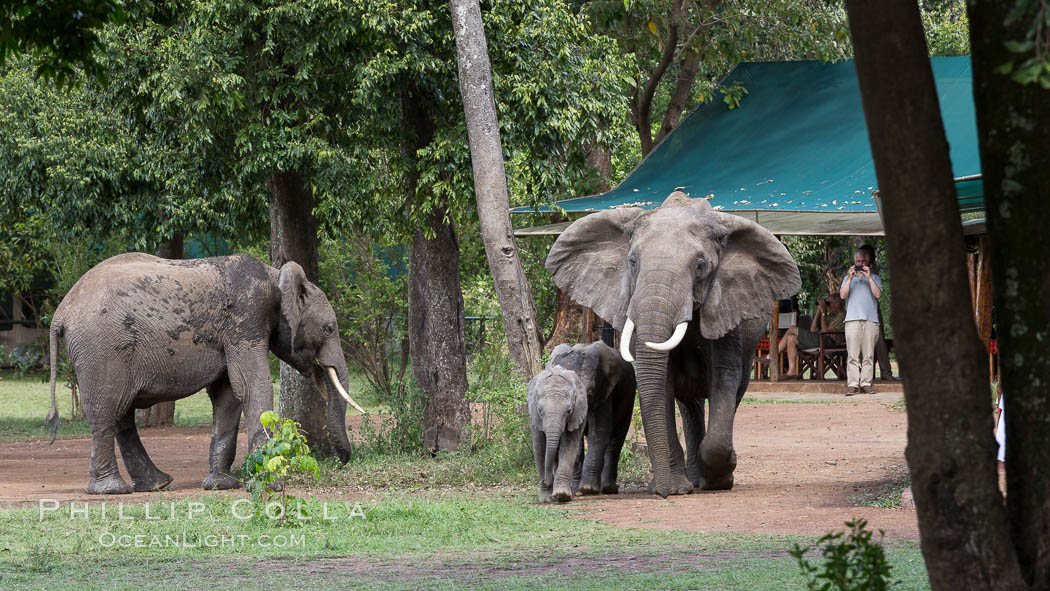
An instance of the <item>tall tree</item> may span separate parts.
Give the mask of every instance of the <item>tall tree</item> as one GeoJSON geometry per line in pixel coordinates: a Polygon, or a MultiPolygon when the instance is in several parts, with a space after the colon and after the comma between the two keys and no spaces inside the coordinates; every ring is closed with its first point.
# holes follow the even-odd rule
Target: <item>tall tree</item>
{"type": "Polygon", "coordinates": [[[456,38],[458,70],[470,149],[478,214],[488,262],[500,303],[511,357],[520,373],[526,377],[535,374],[541,366],[542,345],[535,304],[518,252],[510,219],[506,178],[487,43],[478,0],[450,0],[453,27],[456,38]]]}
{"type": "MultiPolygon", "coordinates": [[[[908,461],[918,513],[922,547],[932,589],[1047,589],[1046,542],[1045,467],[1046,448],[1050,443],[1045,387],[1039,388],[1046,361],[1038,361],[1034,370],[1024,364],[1027,341],[1014,342],[1017,364],[1024,367],[1011,420],[1017,463],[1008,469],[1018,488],[1010,490],[1005,507],[997,486],[987,372],[969,304],[964,250],[947,144],[917,5],[907,0],[895,0],[874,5],[860,0],[846,0],[863,103],[884,208],[889,256],[896,280],[892,296],[892,310],[908,414],[908,461]],[[1034,463],[1019,457],[1034,453],[1034,463]]],[[[995,289],[1007,297],[1001,305],[1005,311],[1039,291],[1037,307],[1002,334],[1018,333],[1017,326],[1046,326],[1045,290],[1028,287],[1045,285],[1045,273],[1022,278],[1011,249],[1018,241],[999,237],[1014,224],[1011,204],[996,206],[993,195],[989,225],[993,249],[1008,269],[999,271],[1006,282],[995,289]]],[[[1046,168],[1011,169],[1018,153],[1012,141],[987,143],[988,127],[981,131],[982,153],[1000,173],[984,164],[992,194],[1010,193],[1011,183],[999,174],[1005,170],[1045,185],[1046,168]]],[[[1047,101],[1001,102],[978,104],[982,124],[1003,123],[981,111],[992,108],[1016,116],[1020,112],[1047,114],[1047,101]]],[[[1001,44],[1003,18],[993,17],[990,9],[987,39],[974,35],[974,43],[1001,44]]],[[[992,69],[986,61],[977,85],[988,84],[992,69]]],[[[1003,204],[1013,200],[1023,212],[1019,192],[1005,197],[1003,204]]],[[[1030,154],[1045,161],[1045,142],[1030,154]]],[[[1040,132],[1021,140],[1046,141],[1040,132]]],[[[1027,236],[1022,250],[1032,250],[1031,236],[1027,236]]],[[[1030,357],[1046,354],[1040,344],[1030,357]]]]}
{"type": "Polygon", "coordinates": [[[1002,545],[1015,551],[1024,581],[1036,589],[1050,589],[1050,425],[1050,362],[1045,343],[1050,325],[1049,284],[1044,254],[1050,247],[1046,229],[1050,223],[1045,197],[1050,193],[1050,25],[1047,4],[1022,0],[1001,3],[978,0],[969,3],[977,120],[991,254],[1001,362],[1001,383],[1005,393],[1007,508],[1010,526],[1009,537],[1002,545]]]}
{"type": "Polygon", "coordinates": [[[693,2],[682,0],[597,0],[580,3],[582,9],[591,14],[600,29],[618,40],[622,51],[635,57],[636,73],[626,98],[643,157],[678,125],[682,115],[701,101],[713,100],[718,89],[725,92],[725,100],[734,105],[746,90],[741,87],[723,88],[719,82],[738,62],[749,60],[819,59],[842,59],[850,54],[842,10],[838,5],[817,0],[704,0],[693,2]]]}

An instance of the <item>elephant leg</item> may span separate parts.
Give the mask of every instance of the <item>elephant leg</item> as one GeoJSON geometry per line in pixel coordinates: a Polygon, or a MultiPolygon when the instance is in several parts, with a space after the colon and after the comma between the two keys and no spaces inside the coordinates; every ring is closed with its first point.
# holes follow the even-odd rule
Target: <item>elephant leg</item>
{"type": "Polygon", "coordinates": [[[563,435],[558,449],[557,464],[554,473],[552,499],[557,502],[568,502],[573,496],[571,486],[572,472],[582,444],[583,433],[582,428],[574,432],[568,432],[563,435]]]}
{"type": "Polygon", "coordinates": [[[684,454],[676,427],[674,397],[669,397],[666,408],[668,431],[668,442],[670,454],[670,464],[672,480],[672,494],[688,494],[693,491],[693,486],[686,475],[684,454]]]}
{"type": "Polygon", "coordinates": [[[552,501],[552,495],[553,485],[546,486],[544,482],[545,466],[545,462],[546,436],[542,429],[532,427],[532,440],[535,464],[537,469],[539,486],[539,500],[543,503],[548,503],[552,501]]]}
{"type": "Polygon", "coordinates": [[[132,492],[132,488],[121,478],[116,460],[114,445],[115,426],[111,425],[99,425],[96,423],[92,425],[92,451],[90,475],[88,494],[127,494],[132,492]]]}
{"type": "Polygon", "coordinates": [[[743,371],[741,367],[742,352],[739,332],[734,330],[714,343],[712,349],[712,370],[710,396],[710,415],[708,429],[700,445],[700,461],[698,466],[701,479],[701,488],[708,490],[730,490],[733,485],[733,475],[736,465],[736,455],[733,449],[733,426],[743,371]]]}
{"type": "Polygon", "coordinates": [[[588,413],[588,431],[586,437],[587,448],[583,463],[581,483],[579,489],[580,493],[584,495],[600,494],[601,490],[601,477],[610,436],[611,419],[610,414],[610,404],[606,403],[588,413]]]}
{"type": "Polygon", "coordinates": [[[132,487],[135,492],[148,492],[162,489],[172,482],[172,477],[158,469],[150,459],[140,439],[135,422],[135,410],[130,407],[116,427],[116,437],[126,469],[132,480],[132,487]]]}
{"type": "Polygon", "coordinates": [[[699,478],[698,459],[701,442],[704,436],[704,401],[700,399],[690,401],[678,400],[678,406],[682,416],[686,448],[686,476],[695,488],[700,486],[699,478]]]}
{"type": "Polygon", "coordinates": [[[243,406],[249,443],[249,448],[253,450],[264,443],[268,439],[259,419],[264,411],[273,410],[273,385],[271,381],[269,366],[269,350],[264,346],[251,348],[232,348],[227,351],[227,374],[234,393],[243,406]]]}
{"type": "Polygon", "coordinates": [[[611,401],[611,422],[610,437],[605,453],[601,478],[602,494],[615,494],[619,492],[617,483],[618,477],[618,464],[622,450],[631,422],[634,404],[634,389],[632,384],[629,396],[622,396],[617,400],[611,401]]]}
{"type": "Polygon", "coordinates": [[[240,487],[240,482],[231,475],[232,465],[236,455],[237,435],[242,406],[241,402],[235,395],[228,379],[224,377],[207,388],[213,407],[213,425],[211,437],[209,458],[210,464],[210,474],[203,480],[202,487],[207,490],[226,490],[240,487]]]}
{"type": "Polygon", "coordinates": [[[581,442],[573,464],[573,468],[571,482],[571,489],[574,495],[575,495],[580,488],[583,473],[585,458],[584,447],[581,442]]]}

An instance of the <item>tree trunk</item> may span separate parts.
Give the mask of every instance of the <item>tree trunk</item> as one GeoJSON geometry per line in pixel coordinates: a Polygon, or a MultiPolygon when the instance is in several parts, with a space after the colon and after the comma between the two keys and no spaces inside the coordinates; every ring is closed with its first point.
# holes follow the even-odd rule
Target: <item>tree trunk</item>
{"type": "Polygon", "coordinates": [[[846,0],[864,111],[884,209],[887,243],[895,281],[891,295],[894,326],[908,412],[908,444],[906,452],[918,514],[922,550],[933,589],[1015,589],[1020,582],[1017,562],[1009,548],[1006,512],[997,485],[988,378],[968,299],[965,251],[951,165],[918,6],[911,0],[892,0],[876,3],[846,0]]]}
{"type": "MultiPolygon", "coordinates": [[[[308,280],[316,284],[319,280],[317,225],[313,212],[314,199],[302,176],[296,172],[275,172],[266,180],[270,195],[270,237],[269,256],[273,266],[279,268],[287,262],[294,261],[302,267],[308,280]]],[[[300,422],[313,453],[323,456],[340,456],[341,446],[337,438],[329,435],[326,422],[327,410],[327,396],[317,390],[311,377],[303,376],[297,370],[280,362],[280,389],[278,415],[300,422]]]]}
{"type": "Polygon", "coordinates": [[[589,149],[585,155],[585,163],[587,167],[597,171],[597,178],[599,182],[597,190],[600,194],[611,189],[612,164],[611,160],[612,156],[611,150],[602,148],[595,144],[589,149]]]}
{"type": "Polygon", "coordinates": [[[574,301],[564,292],[556,289],[555,315],[552,332],[544,346],[544,350],[549,353],[556,346],[563,343],[573,344],[583,342],[583,326],[585,309],[574,301]]]}
{"type": "Polygon", "coordinates": [[[700,62],[700,54],[695,51],[688,50],[681,62],[680,70],[659,130],[653,146],[659,144],[678,124],[691,96],[691,90],[697,74],[700,62]]]}
{"type": "Polygon", "coordinates": [[[427,238],[423,226],[417,229],[411,251],[409,285],[409,340],[413,374],[417,383],[427,394],[427,403],[424,415],[424,447],[429,451],[454,450],[459,447],[462,429],[469,423],[469,409],[465,399],[467,389],[463,299],[460,286],[458,242],[453,227],[444,221],[445,207],[439,207],[427,214],[427,225],[435,234],[433,238],[427,238]]]}
{"type": "Polygon", "coordinates": [[[1040,50],[1046,52],[1045,30],[1040,36],[1043,47],[1019,55],[1010,52],[1003,42],[1024,40],[1033,21],[1045,19],[1045,3],[1032,3],[1013,19],[1011,13],[1021,6],[1019,2],[995,2],[976,0],[969,2],[975,102],[984,187],[995,302],[998,320],[1002,386],[1005,396],[1007,491],[1010,538],[1024,579],[1038,589],[1050,589],[1050,443],[1050,357],[1046,353],[1047,328],[1050,324],[1050,275],[1046,270],[1046,253],[1050,244],[1046,229],[1050,221],[1046,199],[1050,192],[1050,92],[1036,83],[1022,85],[996,70],[1011,60],[1021,62],[1040,50]]]}
{"type": "Polygon", "coordinates": [[[542,353],[542,336],[532,293],[519,256],[509,215],[509,201],[487,44],[478,0],[449,0],[457,48],[458,72],[470,147],[477,205],[482,236],[490,270],[501,307],[510,355],[519,373],[527,377],[534,375],[540,368],[542,353]]]}
{"type": "MultiPolygon", "coordinates": [[[[174,421],[175,401],[157,403],[148,409],[136,409],[135,414],[137,427],[154,427],[172,425],[174,421]]],[[[176,233],[168,240],[159,245],[156,256],[167,259],[182,259],[184,255],[184,236],[180,233],[176,233]]]]}
{"type": "MultiPolygon", "coordinates": [[[[408,314],[408,336],[412,372],[418,387],[424,391],[427,399],[424,415],[424,447],[429,451],[454,450],[459,447],[463,429],[471,420],[465,396],[467,390],[464,309],[459,273],[459,249],[455,231],[451,223],[446,221],[447,207],[442,204],[432,207],[415,233],[410,254],[408,314]],[[425,236],[428,228],[434,233],[432,239],[425,236]]],[[[417,152],[429,144],[433,135],[434,126],[426,107],[428,100],[417,95],[413,88],[406,87],[401,98],[406,154],[409,165],[405,175],[406,197],[415,208],[426,201],[418,185],[420,173],[417,166],[417,152]]]]}

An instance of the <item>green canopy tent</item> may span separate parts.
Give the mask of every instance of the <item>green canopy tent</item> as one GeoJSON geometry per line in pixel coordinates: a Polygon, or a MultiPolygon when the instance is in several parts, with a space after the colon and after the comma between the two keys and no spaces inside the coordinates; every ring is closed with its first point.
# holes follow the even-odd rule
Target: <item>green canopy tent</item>
{"type": "MultiPolygon", "coordinates": [[[[511,213],[553,212],[561,209],[575,217],[596,211],[629,206],[656,208],[673,190],[681,190],[695,197],[709,197],[714,208],[750,218],[776,234],[848,235],[882,235],[876,178],[853,61],[741,63],[723,82],[728,86],[739,84],[747,91],[737,108],[731,109],[722,100],[701,104],[638,165],[618,187],[598,195],[557,201],[553,206],[517,207],[511,213]]],[[[962,208],[966,212],[983,211],[980,169],[969,57],[931,58],[962,208]]],[[[558,234],[568,223],[517,230],[516,235],[558,234]]]]}

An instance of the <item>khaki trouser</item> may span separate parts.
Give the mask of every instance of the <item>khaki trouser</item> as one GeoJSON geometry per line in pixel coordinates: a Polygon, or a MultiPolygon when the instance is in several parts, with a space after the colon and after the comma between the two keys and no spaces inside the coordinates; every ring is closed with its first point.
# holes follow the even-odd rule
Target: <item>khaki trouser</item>
{"type": "Polygon", "coordinates": [[[857,320],[845,322],[845,334],[848,360],[847,365],[847,371],[848,387],[862,387],[871,386],[874,370],[874,356],[875,346],[879,333],[879,324],[875,322],[857,320]]]}

